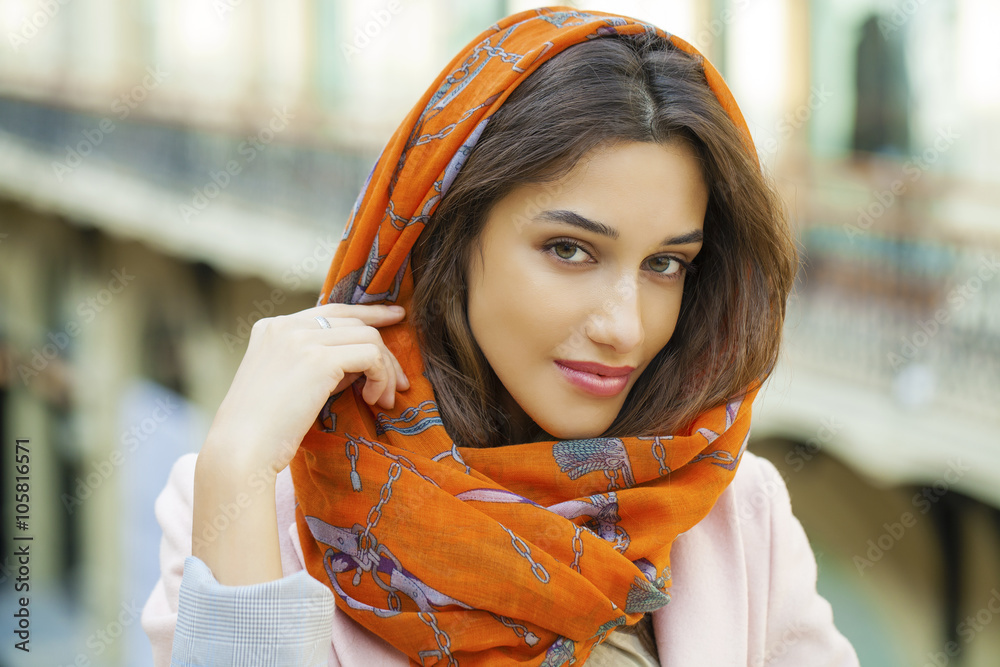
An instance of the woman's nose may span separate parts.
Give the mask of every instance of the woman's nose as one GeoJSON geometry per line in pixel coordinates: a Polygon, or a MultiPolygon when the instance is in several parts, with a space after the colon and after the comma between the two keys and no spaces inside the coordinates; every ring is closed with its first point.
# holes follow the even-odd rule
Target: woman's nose
{"type": "Polygon", "coordinates": [[[622,277],[603,298],[588,319],[588,335],[594,342],[609,345],[619,354],[627,354],[641,344],[644,338],[644,331],[638,286],[635,280],[622,277]]]}

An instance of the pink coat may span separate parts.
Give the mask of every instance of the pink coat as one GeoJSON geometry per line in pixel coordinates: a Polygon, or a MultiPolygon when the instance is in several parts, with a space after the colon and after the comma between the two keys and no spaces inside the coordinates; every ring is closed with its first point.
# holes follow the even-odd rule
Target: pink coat
{"type": "MultiPolygon", "coordinates": [[[[787,489],[778,471],[769,461],[746,451],[735,478],[704,520],[677,538],[671,553],[672,601],[652,616],[661,665],[802,667],[858,667],[858,658],[852,646],[834,625],[831,605],[816,592],[816,561],[800,522],[793,516],[787,489]]],[[[185,454],[173,465],[167,485],[156,500],[155,513],[163,532],[160,555],[161,576],[144,607],[140,622],[151,640],[155,667],[169,667],[185,557],[191,554],[192,503],[196,454],[185,454]]],[[[407,657],[338,610],[334,614],[328,663],[330,667],[408,666],[407,657]]],[[[285,577],[304,568],[294,514],[294,492],[289,468],[278,474],[275,496],[283,573],[285,577]]]]}

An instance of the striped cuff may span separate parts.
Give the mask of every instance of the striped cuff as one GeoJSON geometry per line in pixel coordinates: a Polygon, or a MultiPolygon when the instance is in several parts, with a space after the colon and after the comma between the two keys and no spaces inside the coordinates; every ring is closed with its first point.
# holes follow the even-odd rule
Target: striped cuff
{"type": "Polygon", "coordinates": [[[205,562],[190,554],[185,560],[179,593],[178,614],[171,655],[171,667],[223,667],[251,665],[262,667],[326,667],[331,645],[332,625],[335,603],[332,591],[303,570],[277,580],[244,586],[220,585],[205,562]]]}

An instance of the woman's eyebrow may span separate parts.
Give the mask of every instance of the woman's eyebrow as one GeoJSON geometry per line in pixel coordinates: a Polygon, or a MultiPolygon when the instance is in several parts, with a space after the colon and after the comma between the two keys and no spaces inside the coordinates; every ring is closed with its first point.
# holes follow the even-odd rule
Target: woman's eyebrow
{"type": "MultiPolygon", "coordinates": [[[[545,220],[565,223],[599,235],[606,236],[616,241],[620,236],[618,230],[601,222],[591,220],[573,211],[561,209],[555,210],[544,210],[535,216],[535,220],[545,220]]],[[[703,230],[693,230],[677,236],[664,239],[660,244],[666,246],[683,245],[703,242],[703,230]]]]}

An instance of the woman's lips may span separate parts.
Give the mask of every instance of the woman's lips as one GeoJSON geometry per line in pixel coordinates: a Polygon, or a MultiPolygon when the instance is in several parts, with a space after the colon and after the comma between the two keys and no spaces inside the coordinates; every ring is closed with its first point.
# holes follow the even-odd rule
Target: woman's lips
{"type": "Polygon", "coordinates": [[[628,367],[612,368],[586,362],[572,362],[554,361],[556,366],[570,383],[591,394],[602,397],[611,397],[617,395],[627,386],[632,368],[628,367]],[[617,375],[602,375],[584,370],[579,367],[606,370],[617,375]],[[571,363],[578,368],[572,368],[566,363],[571,363]]]}

